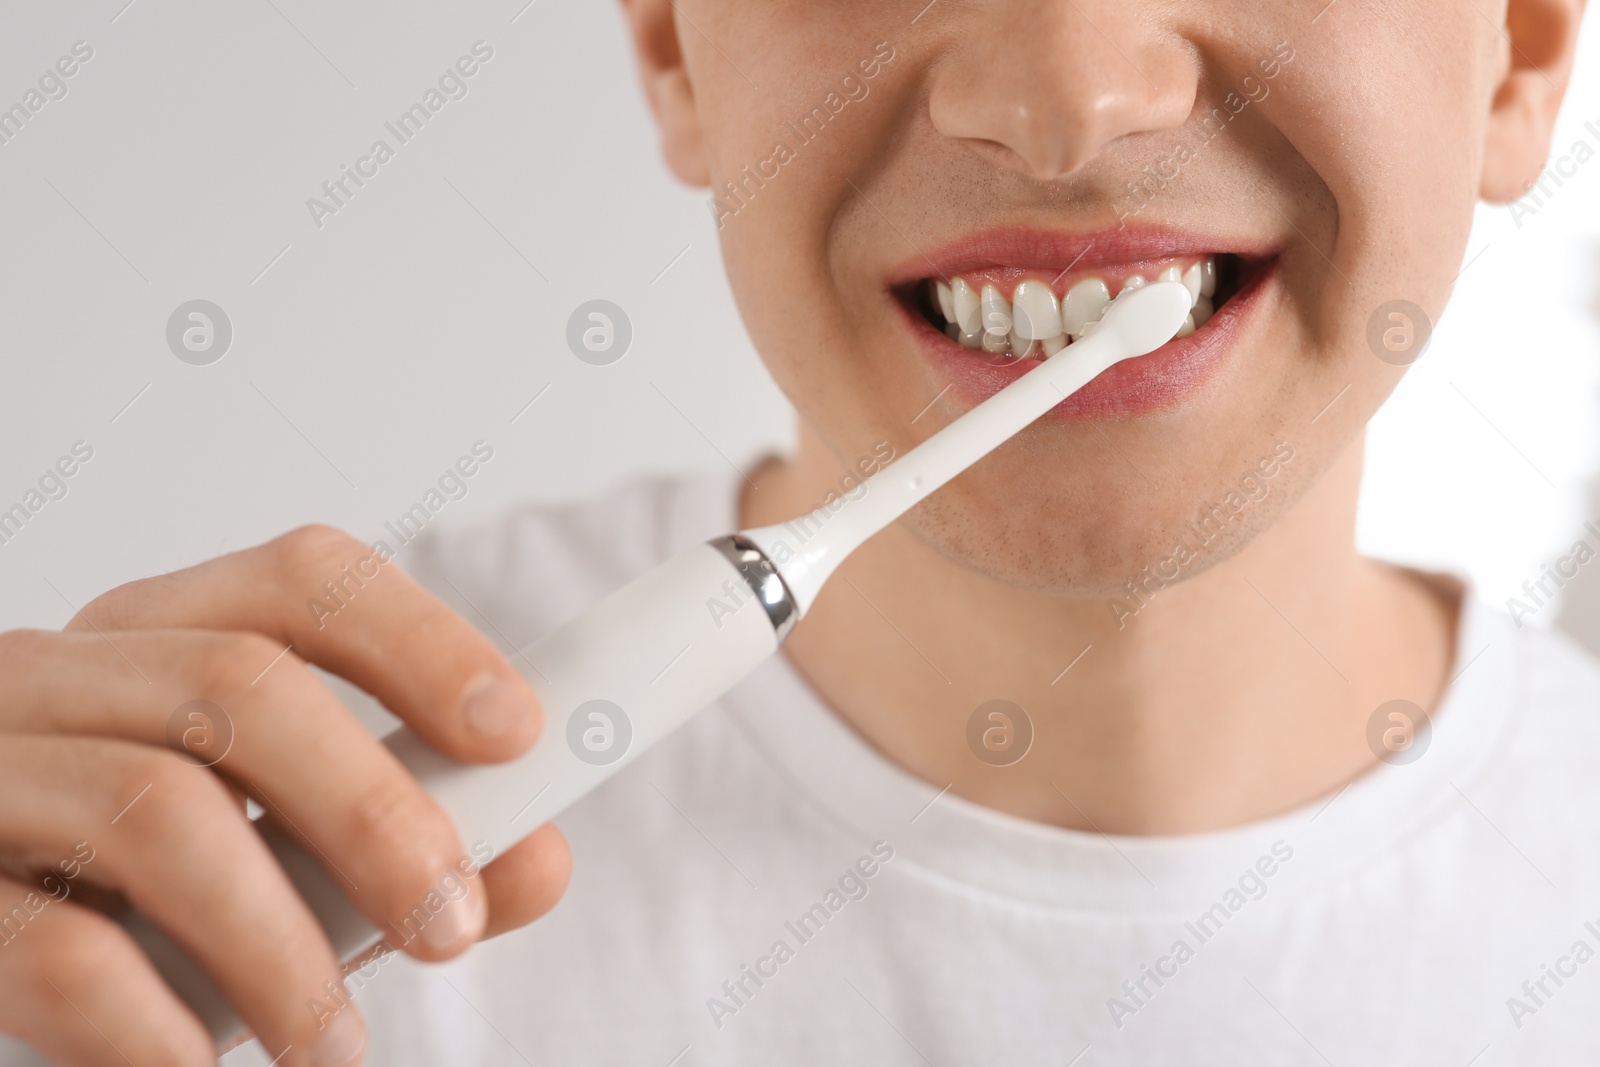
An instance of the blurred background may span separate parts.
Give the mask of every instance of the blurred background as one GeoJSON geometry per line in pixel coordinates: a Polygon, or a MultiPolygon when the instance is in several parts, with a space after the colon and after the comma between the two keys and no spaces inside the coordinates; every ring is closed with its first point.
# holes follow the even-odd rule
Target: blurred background
{"type": "MultiPolygon", "coordinates": [[[[0,549],[0,628],[61,626],[76,607],[111,586],[261,541],[297,524],[320,520],[373,540],[479,440],[495,455],[434,521],[453,524],[488,517],[516,498],[571,499],[645,472],[743,466],[791,439],[791,413],[752,351],[727,290],[705,194],[678,187],[662,169],[615,3],[581,0],[329,5],[302,0],[100,0],[8,7],[0,40],[0,108],[19,102],[76,42],[93,54],[0,147],[1,511],[19,502],[81,440],[94,454],[0,549]],[[569,315],[595,298],[618,304],[633,326],[626,356],[608,366],[580,362],[565,343],[569,315]],[[199,298],[223,309],[233,333],[224,357],[205,366],[176,359],[166,333],[174,309],[199,298]],[[404,145],[386,129],[479,42],[493,53],[404,145]],[[306,203],[383,138],[398,148],[337,211],[314,218],[306,203]]],[[[1452,303],[1428,350],[1372,427],[1360,538],[1373,554],[1468,574],[1484,599],[1503,606],[1600,518],[1600,158],[1600,56],[1592,17],[1552,159],[1570,157],[1536,202],[1481,211],[1452,303]]],[[[1600,565],[1585,568],[1532,623],[1566,628],[1600,651],[1600,565]]]]}

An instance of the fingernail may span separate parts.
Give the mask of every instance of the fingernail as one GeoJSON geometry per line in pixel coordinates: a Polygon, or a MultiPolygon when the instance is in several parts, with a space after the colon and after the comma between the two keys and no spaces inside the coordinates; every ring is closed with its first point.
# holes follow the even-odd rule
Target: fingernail
{"type": "Polygon", "coordinates": [[[483,929],[486,918],[486,897],[482,891],[473,891],[467,882],[469,891],[459,899],[451,902],[423,926],[421,933],[422,940],[435,950],[442,951],[454,948],[461,942],[469,938],[475,938],[483,929]]]}
{"type": "Polygon", "coordinates": [[[359,1061],[366,1048],[366,1035],[365,1030],[357,1014],[352,1008],[346,1007],[333,1016],[311,1047],[310,1061],[313,1067],[346,1067],[359,1061]]]}
{"type": "Polygon", "coordinates": [[[534,706],[522,689],[513,683],[488,672],[483,672],[470,681],[463,692],[463,716],[468,729],[476,735],[486,738],[499,738],[517,730],[534,712],[534,706]]]}

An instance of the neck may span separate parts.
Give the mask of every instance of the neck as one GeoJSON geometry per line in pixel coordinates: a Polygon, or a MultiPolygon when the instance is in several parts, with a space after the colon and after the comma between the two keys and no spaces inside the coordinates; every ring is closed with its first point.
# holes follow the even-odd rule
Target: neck
{"type": "MultiPolygon", "coordinates": [[[[1444,690],[1453,651],[1454,598],[1409,572],[1362,558],[1354,548],[1354,516],[1362,459],[1354,447],[1301,500],[1237,554],[1191,578],[1146,588],[1135,613],[1112,613],[1104,599],[1043,594],[999,584],[938,554],[898,523],[871,539],[842,565],[784,646],[792,662],[836,712],[890,760],[934,785],[989,807],[1067,828],[1129,834],[1189,833],[1237,825],[1294,808],[1342,786],[1377,762],[1367,742],[1367,720],[1379,705],[1400,697],[1432,710],[1444,690]],[[1032,739],[1024,757],[1002,766],[1014,753],[1031,723],[1032,739]]],[[[796,458],[764,465],[741,500],[741,526],[767,525],[806,511],[840,478],[837,462],[804,426],[796,458]]]]}

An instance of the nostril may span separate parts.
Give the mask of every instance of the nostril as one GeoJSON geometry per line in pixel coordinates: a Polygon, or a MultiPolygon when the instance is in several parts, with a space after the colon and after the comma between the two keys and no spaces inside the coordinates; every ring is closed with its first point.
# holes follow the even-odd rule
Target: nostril
{"type": "Polygon", "coordinates": [[[933,128],[945,140],[959,144],[984,163],[1035,182],[1058,182],[1083,170],[1123,139],[1143,134],[1174,135],[1183,130],[1198,96],[1202,66],[1189,41],[1158,19],[1126,14],[1111,4],[1030,4],[1024,19],[994,10],[994,5],[958,5],[971,14],[947,11],[944,17],[949,43],[932,69],[926,109],[933,128]]]}
{"type": "Polygon", "coordinates": [[[1087,158],[1080,158],[1061,150],[1065,146],[1058,146],[1053,150],[1038,138],[1030,137],[1028,147],[1021,151],[998,141],[988,140],[970,140],[965,143],[976,154],[995,167],[1011,171],[1033,180],[1041,182],[1057,181],[1069,177],[1087,162],[1087,158]]]}

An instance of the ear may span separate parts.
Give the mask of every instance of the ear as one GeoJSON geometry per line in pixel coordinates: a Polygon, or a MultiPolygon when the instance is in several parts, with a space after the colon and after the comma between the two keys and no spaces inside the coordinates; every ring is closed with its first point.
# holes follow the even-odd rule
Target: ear
{"type": "Polygon", "coordinates": [[[662,153],[668,167],[679,180],[694,186],[709,186],[710,177],[702,131],[693,92],[681,48],[672,0],[622,0],[640,68],[643,87],[661,132],[662,153]]]}
{"type": "Polygon", "coordinates": [[[1490,202],[1506,202],[1520,197],[1540,174],[1547,160],[1553,126],[1570,78],[1585,0],[1508,0],[1499,46],[1499,77],[1491,104],[1479,194],[1490,202]]]}

